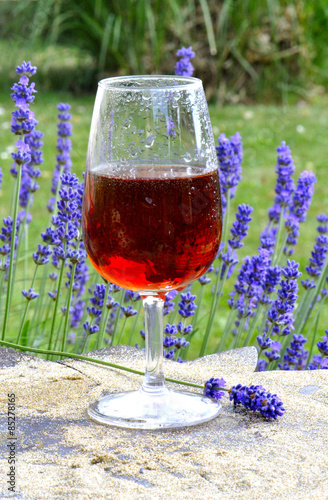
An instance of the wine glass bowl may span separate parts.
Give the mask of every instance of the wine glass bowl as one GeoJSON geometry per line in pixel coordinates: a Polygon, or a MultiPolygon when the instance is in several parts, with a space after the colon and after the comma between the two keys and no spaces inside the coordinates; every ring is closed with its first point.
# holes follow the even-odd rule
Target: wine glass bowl
{"type": "Polygon", "coordinates": [[[88,415],[101,422],[126,427],[149,428],[177,427],[206,421],[219,413],[220,404],[202,396],[169,391],[166,387],[162,368],[163,348],[162,343],[163,301],[167,291],[184,288],[203,274],[216,257],[221,237],[222,217],[218,170],[214,143],[205,96],[200,80],[188,77],[168,76],[113,77],[99,82],[89,138],[83,202],[83,236],[88,255],[95,268],[105,279],[124,288],[137,291],[141,294],[145,310],[146,348],[146,372],[144,381],[139,391],[108,396],[92,404],[88,415]]]}

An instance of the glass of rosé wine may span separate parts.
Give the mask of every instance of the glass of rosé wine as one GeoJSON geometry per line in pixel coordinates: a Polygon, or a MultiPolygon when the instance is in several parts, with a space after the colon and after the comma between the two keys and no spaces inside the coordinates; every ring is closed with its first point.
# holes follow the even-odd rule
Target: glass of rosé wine
{"type": "Polygon", "coordinates": [[[217,416],[221,408],[221,404],[200,394],[171,390],[166,387],[163,371],[163,307],[166,294],[172,290],[181,290],[202,275],[209,267],[217,255],[221,238],[222,214],[217,159],[207,105],[201,81],[195,78],[176,76],[131,76],[105,79],[99,82],[92,120],[88,147],[83,204],[83,233],[86,250],[93,265],[104,279],[123,288],[139,292],[143,301],[145,317],[145,375],[140,390],[109,394],[90,405],[88,412],[91,418],[101,423],[128,428],[159,429],[188,426],[207,421],[217,416]]]}

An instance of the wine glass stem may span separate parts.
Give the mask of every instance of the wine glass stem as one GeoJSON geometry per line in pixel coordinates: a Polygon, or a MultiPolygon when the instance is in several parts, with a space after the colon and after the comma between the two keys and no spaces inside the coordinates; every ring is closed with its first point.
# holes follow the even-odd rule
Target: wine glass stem
{"type": "Polygon", "coordinates": [[[164,299],[157,295],[151,295],[149,296],[143,296],[143,303],[145,314],[145,337],[146,359],[146,364],[145,375],[142,386],[142,390],[151,393],[159,395],[167,392],[163,370],[163,313],[164,299]]]}

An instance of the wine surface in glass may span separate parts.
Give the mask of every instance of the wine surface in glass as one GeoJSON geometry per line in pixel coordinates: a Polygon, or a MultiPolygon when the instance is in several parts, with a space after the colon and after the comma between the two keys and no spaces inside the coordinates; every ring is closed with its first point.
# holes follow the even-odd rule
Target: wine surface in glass
{"type": "Polygon", "coordinates": [[[136,291],[163,292],[184,287],[202,275],[214,260],[220,244],[222,223],[218,170],[202,174],[201,169],[190,167],[186,168],[167,166],[143,167],[139,166],[130,171],[121,168],[111,169],[105,166],[100,166],[86,173],[83,206],[83,232],[86,249],[92,264],[105,279],[122,287],[136,291]]]}

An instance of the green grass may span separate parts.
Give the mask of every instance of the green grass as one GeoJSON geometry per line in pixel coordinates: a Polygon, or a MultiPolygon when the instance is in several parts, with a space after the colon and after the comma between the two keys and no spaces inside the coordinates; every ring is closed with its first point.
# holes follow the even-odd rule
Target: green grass
{"type": "MultiPolygon", "coordinates": [[[[301,226],[300,243],[296,248],[295,259],[300,262],[302,271],[307,264],[316,234],[316,216],[321,213],[328,213],[328,187],[326,181],[326,132],[328,128],[328,110],[326,98],[321,98],[311,104],[276,106],[245,106],[209,107],[215,138],[222,132],[229,136],[239,131],[243,137],[244,151],[243,176],[232,204],[231,223],[237,204],[245,202],[254,206],[253,220],[245,244],[238,257],[255,254],[259,243],[259,235],[266,225],[268,208],[273,204],[275,181],[276,148],[284,139],[291,148],[296,168],[295,180],[302,170],[306,169],[314,172],[318,180],[312,205],[306,222],[301,226]]],[[[68,102],[72,105],[73,124],[72,151],[73,171],[81,178],[84,169],[90,123],[92,112],[94,96],[74,97],[66,94],[44,93],[37,94],[33,109],[39,122],[39,129],[44,132],[44,161],[39,191],[35,193],[29,237],[29,253],[33,252],[41,241],[40,232],[44,230],[49,218],[46,208],[47,201],[50,196],[50,184],[56,156],[56,106],[58,102],[68,102]]],[[[0,193],[0,218],[9,215],[12,181],[8,171],[11,163],[9,147],[13,145],[15,140],[10,131],[10,120],[13,107],[8,95],[0,94],[0,165],[4,174],[3,187],[0,193]]],[[[228,312],[226,301],[228,292],[232,290],[233,277],[225,288],[223,297],[216,315],[209,351],[213,350],[224,326],[228,312]]],[[[10,324],[13,341],[22,312],[20,308],[21,298],[20,291],[23,287],[22,277],[18,275],[15,290],[13,309],[10,324]]],[[[199,317],[203,319],[195,339],[200,338],[205,324],[211,295],[209,286],[206,291],[199,317]]],[[[138,329],[142,327],[142,316],[139,317],[132,343],[139,342],[138,329]]],[[[322,335],[327,325],[327,315],[320,319],[319,329],[322,335]]],[[[196,340],[189,350],[191,357],[197,356],[199,348],[196,340]]],[[[39,327],[38,334],[43,336],[39,327]]],[[[129,332],[128,324],[126,339],[129,332]]],[[[200,286],[196,283],[196,290],[200,286]]]]}

